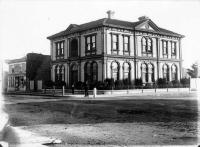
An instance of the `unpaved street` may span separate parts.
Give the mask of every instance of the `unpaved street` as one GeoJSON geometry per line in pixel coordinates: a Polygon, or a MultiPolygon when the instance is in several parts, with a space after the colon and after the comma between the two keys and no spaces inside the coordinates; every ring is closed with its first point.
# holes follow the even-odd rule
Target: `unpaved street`
{"type": "Polygon", "coordinates": [[[175,95],[174,98],[168,99],[168,95],[154,97],[156,96],[136,96],[133,98],[125,96],[123,97],[113,97],[91,100],[93,99],[73,98],[61,98],[63,97],[55,98],[41,97],[33,96],[29,97],[23,96],[5,96],[6,101],[5,110],[9,114],[11,126],[12,125],[44,136],[61,139],[63,142],[59,145],[53,145],[60,147],[68,145],[72,146],[77,145],[77,146],[88,145],[138,145],[194,145],[198,143],[198,101],[191,93],[186,95],[175,95]]]}

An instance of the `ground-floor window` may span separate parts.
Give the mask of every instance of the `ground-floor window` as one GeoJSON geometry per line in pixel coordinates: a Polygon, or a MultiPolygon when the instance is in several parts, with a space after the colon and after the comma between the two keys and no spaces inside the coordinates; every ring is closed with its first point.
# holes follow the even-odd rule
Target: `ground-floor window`
{"type": "Polygon", "coordinates": [[[174,63],[171,68],[171,71],[172,75],[171,73],[172,77],[172,80],[177,80],[177,67],[174,63]]]}
{"type": "Polygon", "coordinates": [[[142,82],[144,83],[148,82],[148,68],[146,63],[144,63],[141,65],[142,77],[142,82]]]}
{"type": "Polygon", "coordinates": [[[154,82],[154,68],[153,64],[150,63],[150,64],[143,63],[141,66],[141,72],[142,76],[141,74],[142,80],[142,82],[145,83],[150,83],[154,82]]]}
{"type": "Polygon", "coordinates": [[[98,67],[97,62],[93,61],[94,62],[89,63],[91,62],[86,62],[85,65],[85,81],[88,81],[89,83],[93,82],[97,82],[98,80],[98,67]]]}
{"type": "Polygon", "coordinates": [[[130,64],[126,62],[125,62],[123,66],[123,78],[124,80],[128,80],[129,83],[130,81],[130,71],[131,67],[130,69],[130,64]]]}
{"type": "Polygon", "coordinates": [[[70,81],[71,85],[76,83],[77,81],[78,83],[78,65],[74,64],[73,64],[70,69],[70,81]]]}
{"type": "Polygon", "coordinates": [[[165,78],[168,82],[169,80],[169,66],[166,64],[164,64],[163,67],[163,78],[165,78]]]}
{"type": "Polygon", "coordinates": [[[56,65],[55,68],[55,81],[65,81],[65,69],[64,65],[56,65]]]}
{"type": "Polygon", "coordinates": [[[114,82],[116,80],[119,80],[119,64],[118,63],[114,61],[113,63],[112,61],[111,68],[111,74],[113,80],[114,78],[114,82]]]}
{"type": "Polygon", "coordinates": [[[92,70],[92,81],[97,81],[98,80],[97,77],[98,68],[97,67],[97,63],[95,62],[93,62],[91,68],[92,66],[91,72],[92,70]]]}
{"type": "Polygon", "coordinates": [[[152,83],[150,82],[154,82],[154,68],[153,64],[148,64],[148,77],[149,75],[148,82],[152,83]]]}

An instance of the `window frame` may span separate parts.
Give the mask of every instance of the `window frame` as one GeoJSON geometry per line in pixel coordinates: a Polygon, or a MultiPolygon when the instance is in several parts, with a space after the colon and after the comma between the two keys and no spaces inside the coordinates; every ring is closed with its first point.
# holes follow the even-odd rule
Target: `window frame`
{"type": "Polygon", "coordinates": [[[173,41],[171,43],[171,55],[173,59],[173,57],[176,58],[177,52],[177,46],[176,48],[177,42],[173,41]]]}
{"type": "Polygon", "coordinates": [[[64,51],[65,41],[63,40],[61,41],[59,41],[55,42],[56,58],[57,59],[63,59],[64,57],[64,51]]]}
{"type": "Polygon", "coordinates": [[[64,81],[65,83],[65,66],[63,64],[59,65],[58,64],[56,65],[55,66],[54,72],[55,76],[54,74],[55,78],[55,82],[64,81]]]}
{"type": "Polygon", "coordinates": [[[148,80],[150,75],[151,79],[150,77],[151,80],[151,83],[155,82],[154,73],[154,64],[150,63],[148,65],[148,80]],[[150,71],[151,71],[151,72],[150,73],[150,71]]]}
{"type": "Polygon", "coordinates": [[[146,56],[151,57],[153,56],[153,43],[152,38],[151,38],[147,36],[148,37],[144,36],[141,38],[141,42],[142,50],[141,48],[142,56],[146,56]],[[150,41],[150,46],[149,44],[150,41]],[[150,47],[150,51],[149,49],[150,47]]]}
{"type": "Polygon", "coordinates": [[[169,73],[170,75],[169,70],[169,65],[165,64],[163,64],[163,74],[163,78],[166,78],[167,83],[169,80],[169,73]],[[165,72],[164,66],[168,67],[167,68],[167,71],[165,72]],[[164,77],[165,73],[166,75],[166,77],[164,77]]]}
{"type": "Polygon", "coordinates": [[[129,55],[130,53],[130,36],[126,35],[123,35],[123,54],[125,55],[129,55]],[[125,42],[125,38],[127,38],[128,42],[126,43],[125,42]],[[127,45],[127,48],[129,49],[125,50],[125,45],[127,45]]]}
{"type": "Polygon", "coordinates": [[[171,74],[172,82],[174,80],[178,80],[178,69],[176,65],[174,63],[171,67],[171,74]],[[173,71],[173,67],[175,67],[175,72],[173,71]]]}
{"type": "Polygon", "coordinates": [[[124,81],[126,79],[128,79],[129,84],[131,79],[130,76],[131,70],[131,66],[129,62],[124,62],[123,65],[123,77],[124,81]],[[129,65],[128,66],[128,71],[125,70],[125,64],[129,65]],[[125,78],[125,74],[127,74],[128,72],[128,78],[125,78]]]}
{"type": "Polygon", "coordinates": [[[168,41],[166,40],[162,40],[162,53],[164,58],[168,58],[168,52],[169,54],[168,49],[168,41]],[[166,42],[166,47],[164,47],[164,46],[166,42]],[[166,51],[166,52],[165,53],[165,51],[166,51]]]}
{"type": "Polygon", "coordinates": [[[118,54],[119,52],[119,34],[113,33],[111,33],[111,50],[112,54],[118,54]],[[116,43],[116,49],[113,48],[114,43],[113,38],[113,36],[116,36],[116,40],[115,45],[116,43]]]}
{"type": "Polygon", "coordinates": [[[148,77],[149,79],[148,75],[149,77],[148,72],[148,65],[146,63],[142,63],[141,66],[141,74],[142,82],[144,83],[148,83],[148,77]],[[143,65],[145,65],[145,71],[143,66],[143,65]],[[143,79],[143,77],[144,77],[144,78],[143,79]]]}
{"type": "Polygon", "coordinates": [[[113,61],[111,64],[111,77],[115,82],[114,75],[113,77],[114,73],[116,73],[117,77],[116,80],[119,80],[119,67],[120,69],[119,64],[117,61],[113,61]],[[116,64],[117,66],[117,72],[113,72],[114,71],[113,64],[116,64]]]}
{"type": "Polygon", "coordinates": [[[86,35],[85,38],[85,54],[86,56],[96,54],[97,48],[97,35],[95,32],[94,34],[86,35]],[[92,39],[92,38],[94,37],[95,38],[94,43],[92,39]],[[88,44],[87,40],[88,42],[88,37],[90,42],[88,44]],[[88,45],[90,48],[90,50],[88,50],[88,45]],[[95,47],[93,47],[93,44],[95,44],[95,47]]]}

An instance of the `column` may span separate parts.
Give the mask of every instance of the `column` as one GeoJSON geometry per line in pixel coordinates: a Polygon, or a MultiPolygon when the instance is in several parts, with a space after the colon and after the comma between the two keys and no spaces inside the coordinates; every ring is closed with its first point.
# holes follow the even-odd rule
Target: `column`
{"type": "Polygon", "coordinates": [[[123,36],[120,34],[118,35],[119,39],[118,37],[119,41],[118,39],[119,43],[118,41],[119,51],[119,55],[123,55],[123,36]]]}
{"type": "Polygon", "coordinates": [[[151,83],[152,82],[151,78],[151,74],[149,72],[148,75],[148,83],[151,83]]]}
{"type": "Polygon", "coordinates": [[[123,80],[123,65],[120,61],[119,64],[120,64],[119,67],[119,80],[123,80]]]}
{"type": "Polygon", "coordinates": [[[78,81],[81,81],[81,61],[78,61],[78,81]]]}
{"type": "Polygon", "coordinates": [[[140,62],[136,60],[136,70],[135,68],[136,72],[136,79],[137,79],[141,78],[141,74],[140,65],[139,66],[140,62]]]}
{"type": "Polygon", "coordinates": [[[55,67],[53,64],[51,67],[51,80],[54,81],[55,81],[55,71],[54,73],[55,69],[54,71],[55,67]]]}
{"type": "Polygon", "coordinates": [[[157,67],[158,69],[156,62],[153,63],[154,67],[154,80],[156,81],[158,78],[158,73],[157,70],[158,72],[157,67]]]}
{"type": "Polygon", "coordinates": [[[135,74],[135,70],[136,70],[134,66],[134,61],[131,61],[130,64],[131,67],[130,72],[130,78],[131,82],[133,80],[135,80],[135,76],[134,78],[135,74]]]}
{"type": "Polygon", "coordinates": [[[162,63],[160,62],[158,62],[159,67],[158,65],[159,69],[158,68],[159,73],[159,75],[158,73],[159,77],[159,78],[163,78],[163,76],[162,63]]]}
{"type": "Polygon", "coordinates": [[[70,65],[71,64],[67,63],[66,68],[66,83],[69,87],[69,69],[70,65]]]}
{"type": "Polygon", "coordinates": [[[169,70],[169,81],[172,81],[171,72],[171,65],[168,64],[169,70]]]}
{"type": "Polygon", "coordinates": [[[104,62],[103,66],[104,65],[103,67],[104,73],[103,81],[104,80],[107,78],[107,63],[105,59],[104,62]]]}
{"type": "Polygon", "coordinates": [[[102,63],[102,83],[104,81],[105,77],[105,62],[103,58],[102,63]]]}

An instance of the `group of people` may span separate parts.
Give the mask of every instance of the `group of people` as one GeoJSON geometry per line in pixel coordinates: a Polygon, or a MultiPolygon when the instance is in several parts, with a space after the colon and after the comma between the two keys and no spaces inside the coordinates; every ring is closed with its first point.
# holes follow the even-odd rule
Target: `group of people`
{"type": "MultiPolygon", "coordinates": [[[[84,90],[85,97],[88,97],[89,95],[89,91],[88,93],[89,87],[88,81],[87,80],[84,84],[84,88],[85,92],[84,90]]],[[[72,94],[74,94],[75,86],[74,82],[71,87],[72,89],[72,94]]]]}

